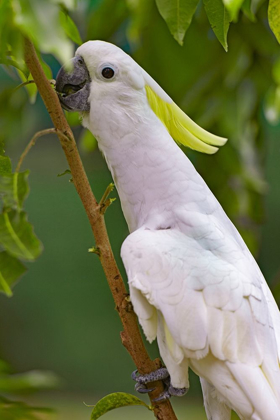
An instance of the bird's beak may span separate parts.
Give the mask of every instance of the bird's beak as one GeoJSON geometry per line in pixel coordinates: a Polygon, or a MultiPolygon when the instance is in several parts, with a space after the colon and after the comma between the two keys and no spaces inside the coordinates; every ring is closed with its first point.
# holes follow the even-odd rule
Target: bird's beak
{"type": "Polygon", "coordinates": [[[64,109],[68,111],[77,111],[81,112],[84,111],[88,112],[90,109],[90,105],[88,101],[90,90],[90,85],[91,81],[88,70],[84,61],[81,56],[77,56],[72,59],[69,66],[69,62],[67,67],[63,66],[59,71],[56,80],[56,90],[58,94],[61,104],[64,109]]]}

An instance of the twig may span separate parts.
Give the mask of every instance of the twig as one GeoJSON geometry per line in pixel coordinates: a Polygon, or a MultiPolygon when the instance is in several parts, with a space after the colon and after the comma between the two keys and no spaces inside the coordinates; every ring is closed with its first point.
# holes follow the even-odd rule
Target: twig
{"type": "Polygon", "coordinates": [[[116,199],[117,198],[112,198],[108,199],[109,194],[114,190],[114,184],[112,183],[110,183],[106,189],[99,203],[100,213],[104,215],[107,209],[116,199]]]}
{"type": "MultiPolygon", "coordinates": [[[[96,248],[100,253],[100,260],[115,302],[116,307],[122,322],[124,330],[121,335],[122,341],[132,357],[139,372],[143,374],[156,370],[159,366],[158,360],[152,361],[149,357],[141,337],[137,321],[137,317],[133,311],[131,303],[127,300],[127,291],[115,261],[108,237],[104,220],[104,215],[101,214],[99,205],[92,191],[81,161],[73,135],[62,110],[57,95],[50,85],[48,80],[45,75],[39,61],[34,47],[29,39],[25,39],[25,61],[27,66],[30,71],[53,122],[69,165],[73,178],[73,182],[82,202],[88,217],[96,242],[96,248]]],[[[165,401],[158,403],[153,403],[154,413],[155,417],[159,420],[177,420],[169,401],[165,401]]],[[[157,388],[149,394],[151,401],[158,396],[163,390],[163,386],[162,382],[157,382],[152,385],[157,388]]]]}
{"type": "Polygon", "coordinates": [[[105,201],[108,197],[110,193],[114,190],[114,183],[110,183],[107,187],[100,201],[99,206],[102,207],[104,205],[105,201]]]}
{"type": "MultiPolygon", "coordinates": [[[[59,130],[58,130],[55,128],[50,128],[52,129],[48,129],[42,130],[40,131],[35,134],[27,145],[25,149],[21,155],[16,168],[15,171],[15,172],[19,172],[23,161],[30,150],[35,144],[38,138],[39,138],[45,135],[52,134],[58,134],[59,130]]],[[[68,138],[61,132],[60,131],[60,135],[66,138],[68,138]]]]}
{"type": "Polygon", "coordinates": [[[15,87],[12,92],[14,93],[15,92],[18,90],[22,87],[30,84],[35,83],[34,80],[28,80],[24,82],[15,87]]]}

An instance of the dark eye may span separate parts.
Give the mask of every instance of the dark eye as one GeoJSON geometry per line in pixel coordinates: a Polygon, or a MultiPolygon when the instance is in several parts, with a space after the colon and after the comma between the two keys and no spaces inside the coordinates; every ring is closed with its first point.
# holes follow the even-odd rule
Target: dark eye
{"type": "Polygon", "coordinates": [[[114,70],[110,67],[104,67],[102,70],[102,76],[107,79],[111,79],[114,75],[115,74],[114,70]]]}

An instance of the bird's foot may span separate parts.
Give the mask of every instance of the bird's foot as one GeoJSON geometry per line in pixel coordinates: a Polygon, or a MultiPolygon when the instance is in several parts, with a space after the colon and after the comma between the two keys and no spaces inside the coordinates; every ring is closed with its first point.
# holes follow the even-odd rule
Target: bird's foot
{"type": "Polygon", "coordinates": [[[163,381],[165,387],[164,391],[160,394],[158,398],[157,398],[152,401],[159,402],[168,399],[172,396],[182,396],[186,394],[189,388],[176,388],[171,385],[170,378],[167,368],[160,368],[148,374],[143,375],[139,374],[137,370],[132,373],[132,379],[136,381],[135,390],[141,393],[147,393],[151,392],[156,388],[147,388],[147,383],[154,382],[159,380],[163,381]]]}

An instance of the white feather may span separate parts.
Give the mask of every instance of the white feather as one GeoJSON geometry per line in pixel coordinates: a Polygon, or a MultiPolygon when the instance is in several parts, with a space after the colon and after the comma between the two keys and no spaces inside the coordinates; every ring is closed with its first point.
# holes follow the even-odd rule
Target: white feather
{"type": "Polygon", "coordinates": [[[84,123],[96,137],[110,169],[119,193],[123,211],[131,233],[122,245],[122,256],[128,276],[132,301],[136,313],[149,341],[157,338],[161,355],[170,373],[172,385],[176,387],[188,386],[188,366],[201,377],[207,415],[209,420],[229,420],[229,408],[235,410],[243,420],[278,420],[280,416],[280,319],[279,310],[259,269],[241,237],[226,215],[214,196],[180,148],[175,143],[164,125],[150,108],[144,85],[148,84],[161,99],[170,103],[171,99],[144,70],[116,46],[99,41],[91,41],[78,48],[77,53],[83,57],[91,75],[90,112],[84,119],[84,123]],[[104,62],[111,63],[118,71],[114,80],[107,82],[100,77],[98,71],[104,62]]]}

